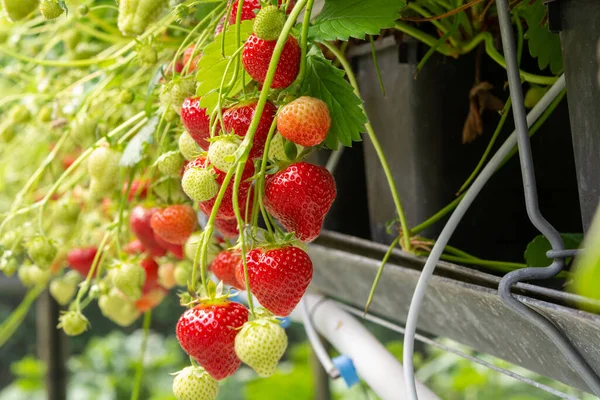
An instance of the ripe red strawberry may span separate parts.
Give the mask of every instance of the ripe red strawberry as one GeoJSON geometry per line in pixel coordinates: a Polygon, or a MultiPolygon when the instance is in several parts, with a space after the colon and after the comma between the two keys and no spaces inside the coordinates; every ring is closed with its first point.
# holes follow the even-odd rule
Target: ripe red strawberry
{"type": "Polygon", "coordinates": [[[69,266],[80,274],[86,278],[92,266],[92,264],[97,252],[97,247],[87,247],[85,248],[75,248],[70,250],[68,254],[67,259],[69,266]]]}
{"type": "MultiPolygon", "coordinates": [[[[247,253],[246,259],[250,286],[251,290],[261,305],[278,316],[286,316],[291,313],[303,296],[312,278],[313,270],[312,263],[307,253],[298,247],[287,246],[280,248],[266,250],[258,248],[247,253]]],[[[238,281],[244,282],[243,264],[239,263],[236,273],[238,281]]]]}
{"type": "Polygon", "coordinates": [[[152,215],[156,212],[157,209],[153,208],[152,209],[141,206],[135,206],[131,212],[130,217],[130,227],[132,231],[139,240],[143,246],[150,255],[158,257],[166,255],[166,250],[156,242],[151,224],[152,215]]]}
{"type": "Polygon", "coordinates": [[[158,279],[158,272],[159,266],[157,262],[151,257],[146,257],[141,261],[141,265],[146,274],[142,290],[145,294],[146,293],[160,286],[158,279]]]}
{"type": "MultiPolygon", "coordinates": [[[[241,103],[224,111],[223,116],[223,122],[226,133],[234,133],[239,136],[245,136],[249,128],[256,109],[257,101],[252,101],[248,103],[241,103]]],[[[250,159],[261,157],[264,151],[264,148],[268,133],[273,122],[277,109],[271,102],[266,103],[253,139],[253,145],[249,155],[250,159]]]]}
{"type": "Polygon", "coordinates": [[[267,210],[282,223],[289,232],[295,232],[297,238],[305,242],[309,242],[313,240],[319,235],[325,215],[329,210],[336,196],[336,185],[333,177],[325,168],[300,161],[273,175],[266,178],[264,204],[267,210]]]}
{"type": "Polygon", "coordinates": [[[226,284],[237,288],[241,288],[236,277],[236,271],[238,264],[242,264],[241,254],[240,250],[226,250],[219,253],[212,263],[211,268],[212,273],[214,274],[216,278],[222,281],[226,284]]]}
{"type": "MultiPolygon", "coordinates": [[[[255,170],[253,163],[247,162],[244,169],[242,177],[242,182],[239,188],[239,197],[238,202],[243,216],[248,196],[252,194],[251,187],[252,182],[248,181],[254,174],[255,170]]],[[[234,179],[231,179],[230,183],[227,188],[217,213],[217,219],[233,219],[235,216],[233,205],[233,193],[234,179]]],[[[204,156],[201,156],[186,165],[186,168],[205,168],[210,167],[214,168],[216,181],[220,187],[224,181],[226,173],[211,166],[204,156]]],[[[213,199],[199,203],[200,210],[207,215],[211,213],[217,197],[213,199]]],[[[252,199],[251,201],[250,208],[252,210],[252,199]]]]}
{"type": "Polygon", "coordinates": [[[183,245],[179,244],[173,244],[168,242],[163,239],[158,235],[155,232],[154,238],[159,245],[173,254],[176,258],[181,259],[185,258],[184,257],[183,250],[183,245]]]}
{"type": "MultiPolygon", "coordinates": [[[[256,12],[261,9],[260,0],[245,0],[242,7],[241,17],[241,21],[254,19],[256,16],[256,12]]],[[[238,0],[234,0],[229,19],[229,25],[232,25],[236,23],[236,19],[238,8],[238,0]]],[[[287,13],[289,14],[294,6],[295,0],[290,0],[287,9],[287,13]]],[[[280,6],[284,1],[279,0],[278,3],[280,6]]]]}
{"type": "Polygon", "coordinates": [[[205,150],[209,149],[209,142],[205,140],[210,137],[210,119],[206,112],[206,109],[199,107],[200,97],[186,98],[182,105],[181,112],[181,119],[184,126],[188,133],[201,148],[205,150]]]}
{"type": "Polygon", "coordinates": [[[194,55],[195,50],[195,46],[196,45],[192,44],[191,45],[187,47],[183,54],[183,62],[184,68],[189,63],[192,58],[193,55],[194,57],[190,64],[189,65],[188,69],[188,73],[193,73],[196,69],[202,55],[199,51],[195,54],[194,55]]]}
{"type": "MultiPolygon", "coordinates": [[[[231,219],[217,219],[214,224],[215,228],[221,233],[223,237],[228,238],[233,238],[239,235],[238,223],[236,218],[231,219]]],[[[243,217],[244,215],[245,209],[241,210],[243,217]]]]}
{"type": "MultiPolygon", "coordinates": [[[[130,190],[128,194],[128,201],[132,201],[137,198],[141,200],[146,198],[150,184],[149,180],[135,179],[131,184],[130,190]]],[[[129,186],[127,181],[123,186],[122,193],[126,192],[128,186],[129,186]]]]}
{"type": "MultiPolygon", "coordinates": [[[[256,35],[252,34],[245,43],[242,55],[242,60],[244,68],[249,75],[260,84],[264,84],[268,69],[277,41],[268,41],[258,38],[256,35]]],[[[295,80],[299,70],[301,51],[297,41],[294,37],[290,36],[285,44],[278,63],[273,81],[272,80],[271,88],[275,89],[288,87],[295,80]]]]}
{"type": "Polygon", "coordinates": [[[144,253],[146,250],[142,243],[137,239],[136,239],[128,243],[124,248],[124,252],[127,254],[134,255],[138,255],[144,253]]]}
{"type": "Polygon", "coordinates": [[[277,123],[277,129],[282,136],[292,142],[305,147],[309,147],[317,145],[324,141],[331,125],[331,119],[329,110],[326,103],[319,99],[307,96],[303,96],[282,107],[279,113],[277,123]]]}
{"type": "Polygon", "coordinates": [[[188,238],[194,231],[197,225],[197,217],[193,208],[188,205],[174,205],[158,210],[151,216],[151,226],[155,233],[167,242],[174,244],[184,244],[188,238]]]}
{"type": "Polygon", "coordinates": [[[176,333],[180,344],[184,351],[198,362],[210,375],[219,381],[231,375],[238,369],[241,362],[236,355],[234,346],[235,338],[239,330],[248,319],[248,310],[240,304],[222,299],[219,300],[207,301],[184,312],[177,324],[176,333]]]}

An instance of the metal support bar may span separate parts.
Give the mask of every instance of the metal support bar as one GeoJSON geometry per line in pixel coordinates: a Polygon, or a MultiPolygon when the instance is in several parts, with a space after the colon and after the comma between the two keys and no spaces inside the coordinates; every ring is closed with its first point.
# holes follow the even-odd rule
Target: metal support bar
{"type": "MultiPolygon", "coordinates": [[[[550,241],[553,251],[564,251],[564,244],[559,232],[543,217],[539,208],[537,189],[524,103],[513,30],[509,8],[507,0],[496,0],[501,33],[501,37],[505,56],[510,93],[517,137],[527,212],[532,224],[550,241]]],[[[501,281],[499,287],[499,293],[504,303],[515,311],[528,318],[550,337],[571,365],[580,375],[596,395],[600,395],[600,379],[579,351],[561,331],[549,320],[539,313],[528,307],[516,299],[511,292],[512,286],[520,282],[528,280],[548,279],[557,275],[564,267],[564,258],[555,258],[550,266],[542,268],[526,268],[509,273],[501,281]]]]}

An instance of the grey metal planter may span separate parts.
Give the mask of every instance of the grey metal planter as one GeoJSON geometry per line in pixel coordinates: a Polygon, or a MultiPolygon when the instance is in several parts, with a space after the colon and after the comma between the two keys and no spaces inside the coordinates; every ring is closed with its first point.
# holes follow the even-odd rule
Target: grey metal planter
{"type": "MultiPolygon", "coordinates": [[[[377,56],[387,94],[386,98],[381,93],[369,45],[357,48],[351,53],[367,112],[390,164],[411,227],[418,224],[455,199],[455,193],[476,166],[489,140],[499,118],[488,110],[484,116],[484,134],[472,143],[464,145],[461,139],[463,125],[469,109],[468,95],[474,81],[474,54],[465,55],[457,60],[436,55],[429,60],[415,80],[413,76],[419,60],[426,48],[415,42],[407,41],[400,46],[390,37],[377,43],[377,56]]],[[[524,248],[537,234],[526,215],[520,172],[516,156],[494,176],[461,223],[450,244],[485,258],[522,261],[524,248]]],[[[561,104],[540,132],[532,139],[542,209],[561,232],[581,232],[577,187],[566,104],[561,104]]],[[[395,217],[395,211],[383,171],[369,140],[365,138],[365,173],[367,177],[370,222],[372,239],[382,243],[389,243],[394,238],[385,232],[386,223],[395,217]]],[[[503,98],[508,96],[503,90],[506,72],[492,62],[482,62],[481,77],[495,86],[494,93],[503,98]]],[[[502,142],[514,128],[510,116],[498,141],[502,142]]],[[[423,236],[436,237],[443,224],[438,224],[423,232],[423,236]]]]}

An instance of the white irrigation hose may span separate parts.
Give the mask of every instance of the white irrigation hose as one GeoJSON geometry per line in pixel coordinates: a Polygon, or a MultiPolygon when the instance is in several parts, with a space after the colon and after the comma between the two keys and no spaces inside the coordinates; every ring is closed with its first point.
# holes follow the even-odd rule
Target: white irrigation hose
{"type": "MultiPolygon", "coordinates": [[[[404,376],[407,386],[407,392],[409,400],[419,400],[415,381],[413,360],[414,350],[414,343],[419,315],[428,283],[444,249],[453,233],[468,209],[482,189],[501,164],[505,158],[516,145],[517,139],[514,131],[484,168],[468,190],[442,230],[426,262],[415,289],[409,310],[406,325],[406,333],[404,339],[404,352],[403,356],[404,368],[404,376]]],[[[527,123],[530,127],[540,116],[565,87],[565,78],[562,74],[559,78],[527,116],[527,123]]]]}
{"type": "MultiPolygon", "coordinates": [[[[382,400],[399,400],[407,389],[402,376],[402,365],[363,325],[347,312],[343,310],[333,301],[312,293],[307,293],[304,297],[314,326],[319,333],[335,348],[341,353],[351,358],[358,374],[382,400]]],[[[439,400],[438,396],[421,383],[417,383],[417,389],[421,400],[439,400]]],[[[290,316],[296,322],[303,323],[303,306],[299,305],[290,316]]]]}

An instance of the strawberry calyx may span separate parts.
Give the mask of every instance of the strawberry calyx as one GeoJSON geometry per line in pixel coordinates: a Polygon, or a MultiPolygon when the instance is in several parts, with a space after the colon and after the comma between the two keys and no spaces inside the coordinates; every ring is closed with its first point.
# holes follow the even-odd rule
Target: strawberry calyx
{"type": "Polygon", "coordinates": [[[225,289],[224,283],[221,281],[217,284],[210,279],[205,287],[201,286],[198,291],[194,291],[188,283],[188,291],[180,294],[180,304],[185,307],[192,308],[198,305],[223,305],[229,302],[229,298],[235,297],[238,292],[230,289],[225,289]]]}

